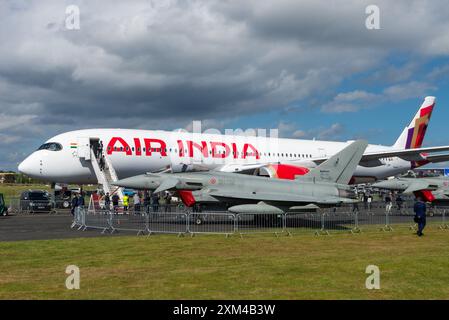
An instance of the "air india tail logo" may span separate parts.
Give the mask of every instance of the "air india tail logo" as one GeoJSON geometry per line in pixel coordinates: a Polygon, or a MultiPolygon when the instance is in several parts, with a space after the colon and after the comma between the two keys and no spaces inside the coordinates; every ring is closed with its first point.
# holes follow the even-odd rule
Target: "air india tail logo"
{"type": "Polygon", "coordinates": [[[429,106],[421,109],[420,112],[420,117],[416,119],[414,127],[409,129],[407,138],[406,149],[415,148],[420,148],[422,144],[431,115],[434,105],[429,106]]]}

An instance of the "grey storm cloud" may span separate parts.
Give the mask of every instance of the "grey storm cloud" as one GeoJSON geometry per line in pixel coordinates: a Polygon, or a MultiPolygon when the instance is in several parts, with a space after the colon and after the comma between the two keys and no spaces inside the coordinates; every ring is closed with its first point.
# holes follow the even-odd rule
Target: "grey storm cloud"
{"type": "MultiPolygon", "coordinates": [[[[381,30],[366,30],[365,25],[365,8],[372,1],[289,1],[283,0],[261,1],[177,1],[173,0],[95,1],[82,0],[59,1],[55,0],[35,1],[6,0],[0,3],[0,119],[8,118],[15,127],[0,126],[1,145],[11,145],[11,152],[19,155],[31,151],[40,142],[61,131],[89,127],[177,128],[195,119],[223,120],[277,109],[286,111],[293,105],[307,105],[308,100],[332,107],[336,87],[347,77],[381,66],[392,52],[403,52],[425,58],[449,54],[449,27],[447,3],[443,1],[375,1],[381,11],[381,30]],[[67,5],[77,5],[80,10],[80,30],[67,30],[65,26],[67,5]]],[[[0,155],[0,166],[12,168],[17,164],[0,155]]],[[[372,81],[379,81],[398,70],[391,70],[384,75],[378,72],[372,81]]],[[[397,94],[406,94],[400,88],[396,87],[397,94]]]]}

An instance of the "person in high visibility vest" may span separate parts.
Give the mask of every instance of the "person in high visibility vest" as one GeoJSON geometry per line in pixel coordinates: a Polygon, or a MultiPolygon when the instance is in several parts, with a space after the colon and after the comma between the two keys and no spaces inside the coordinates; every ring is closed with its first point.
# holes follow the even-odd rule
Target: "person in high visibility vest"
{"type": "Polygon", "coordinates": [[[124,195],[123,198],[123,202],[124,212],[127,212],[128,211],[129,201],[129,197],[128,195],[124,195]]]}

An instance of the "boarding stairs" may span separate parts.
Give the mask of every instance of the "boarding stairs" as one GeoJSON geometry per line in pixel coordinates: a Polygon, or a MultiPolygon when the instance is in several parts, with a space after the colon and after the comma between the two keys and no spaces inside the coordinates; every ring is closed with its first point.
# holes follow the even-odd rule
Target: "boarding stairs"
{"type": "Polygon", "coordinates": [[[104,170],[101,170],[97,159],[93,150],[91,148],[90,153],[90,160],[96,176],[99,184],[101,184],[103,188],[104,194],[108,193],[111,195],[115,193],[119,196],[120,200],[122,200],[124,195],[123,188],[119,187],[112,186],[111,183],[119,180],[116,173],[109,158],[105,155],[104,157],[105,161],[105,165],[104,170]]]}

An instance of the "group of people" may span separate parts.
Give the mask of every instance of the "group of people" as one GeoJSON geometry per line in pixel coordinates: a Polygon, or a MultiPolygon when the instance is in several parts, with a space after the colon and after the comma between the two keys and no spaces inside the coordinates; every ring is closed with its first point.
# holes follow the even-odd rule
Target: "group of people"
{"type": "MultiPolygon", "coordinates": [[[[387,193],[385,196],[384,200],[385,202],[385,208],[387,213],[391,213],[392,208],[393,204],[393,194],[391,193],[387,193]]],[[[395,200],[397,208],[397,212],[398,210],[399,212],[403,209],[403,205],[404,201],[401,196],[402,195],[398,194],[395,200]]]]}
{"type": "Polygon", "coordinates": [[[103,147],[103,143],[100,139],[99,143],[94,145],[93,146],[94,153],[99,165],[100,170],[103,171],[105,168],[106,164],[105,157],[103,151],[104,145],[103,147]]]}
{"type": "Polygon", "coordinates": [[[74,195],[71,201],[71,214],[75,216],[75,212],[76,208],[81,207],[79,208],[84,208],[85,202],[84,195],[82,191],[74,195]]]}
{"type": "Polygon", "coordinates": [[[114,212],[117,212],[119,207],[119,203],[120,199],[118,195],[116,194],[114,194],[111,196],[108,191],[101,199],[104,201],[104,205],[106,209],[111,209],[111,202],[112,204],[112,208],[114,212]]]}
{"type": "MultiPolygon", "coordinates": [[[[123,212],[126,213],[130,210],[131,204],[131,200],[135,214],[144,211],[148,213],[151,211],[158,212],[160,208],[160,200],[163,199],[164,203],[164,211],[169,213],[171,202],[171,197],[170,193],[166,192],[162,199],[159,194],[153,192],[151,195],[148,191],[142,192],[144,193],[137,192],[130,196],[126,194],[124,195],[122,200],[123,212]]],[[[119,211],[119,207],[120,200],[119,196],[115,193],[111,196],[108,192],[100,199],[104,201],[104,205],[106,209],[111,209],[115,212],[119,211]]]]}

